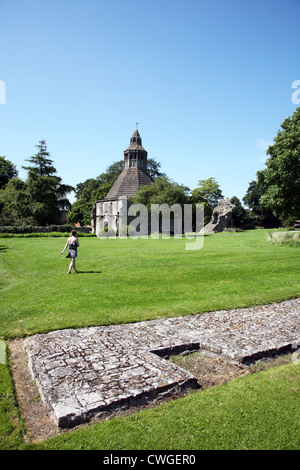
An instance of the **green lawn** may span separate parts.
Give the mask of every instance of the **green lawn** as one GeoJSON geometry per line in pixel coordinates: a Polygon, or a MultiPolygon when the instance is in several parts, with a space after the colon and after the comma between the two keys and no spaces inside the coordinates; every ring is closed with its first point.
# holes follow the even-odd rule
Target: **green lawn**
{"type": "Polygon", "coordinates": [[[196,251],[185,251],[185,240],[118,240],[91,238],[81,238],[77,266],[81,273],[67,275],[68,260],[60,253],[66,239],[51,238],[0,239],[0,286],[1,292],[0,337],[14,337],[64,328],[123,323],[163,317],[262,304],[300,296],[300,252],[298,247],[277,247],[267,243],[267,231],[252,231],[242,233],[211,236],[206,236],[203,249],[196,251]]]}
{"type": "MultiPolygon", "coordinates": [[[[77,267],[81,273],[67,275],[68,260],[60,254],[66,239],[52,238],[20,238],[0,239],[0,290],[1,294],[0,337],[6,339],[63,328],[122,323],[222,309],[228,309],[263,304],[300,296],[300,247],[273,246],[267,242],[268,232],[262,230],[205,237],[204,248],[198,251],[185,251],[185,240],[132,240],[81,238],[77,267]]],[[[251,448],[286,449],[299,448],[299,400],[299,366],[292,363],[236,380],[224,386],[196,392],[189,396],[155,408],[70,432],[32,448],[165,449],[251,448]]],[[[23,424],[16,404],[8,365],[0,364],[0,448],[24,448],[22,437],[23,424]]]]}

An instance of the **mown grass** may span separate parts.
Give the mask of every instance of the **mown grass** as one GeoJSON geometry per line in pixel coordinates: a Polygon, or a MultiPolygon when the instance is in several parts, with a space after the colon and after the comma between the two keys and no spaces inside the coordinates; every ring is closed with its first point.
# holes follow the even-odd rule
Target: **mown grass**
{"type": "MultiPolygon", "coordinates": [[[[55,450],[260,450],[296,450],[300,448],[299,431],[300,420],[299,412],[300,366],[291,362],[282,366],[274,367],[258,373],[237,379],[224,385],[196,392],[186,397],[177,399],[153,408],[142,410],[125,417],[119,417],[96,424],[83,426],[39,443],[23,443],[21,429],[14,424],[18,418],[15,406],[12,402],[12,410],[4,422],[6,426],[1,424],[0,449],[55,450]]],[[[1,422],[3,422],[3,414],[0,409],[1,422]]]]}
{"type": "MultiPolygon", "coordinates": [[[[222,309],[228,309],[269,303],[300,296],[300,263],[298,247],[274,246],[268,243],[266,230],[233,234],[223,234],[205,237],[204,249],[197,251],[185,251],[185,240],[100,240],[96,238],[81,238],[77,264],[80,274],[67,275],[68,260],[60,253],[65,243],[65,238],[0,239],[0,291],[1,295],[0,336],[6,339],[63,328],[122,323],[222,309]]],[[[15,399],[9,365],[0,364],[0,448],[113,449],[292,449],[299,447],[299,435],[295,431],[299,425],[299,366],[292,363],[236,380],[223,386],[197,392],[187,397],[122,418],[83,427],[37,445],[25,445],[22,440],[23,426],[15,399]]]]}
{"type": "Polygon", "coordinates": [[[23,442],[22,437],[24,429],[23,425],[16,402],[13,384],[10,371],[8,364],[0,364],[0,450],[17,449],[23,446],[23,442]]]}
{"type": "Polygon", "coordinates": [[[1,239],[0,262],[1,275],[0,280],[1,303],[0,322],[0,336],[9,338],[63,328],[122,323],[201,312],[263,304],[298,296],[300,292],[300,260],[298,248],[273,246],[267,242],[268,233],[263,230],[205,237],[204,249],[197,251],[185,251],[185,240],[119,240],[88,238],[81,238],[77,264],[80,274],[67,275],[68,260],[60,252],[65,243],[65,239],[55,238],[1,239]]]}

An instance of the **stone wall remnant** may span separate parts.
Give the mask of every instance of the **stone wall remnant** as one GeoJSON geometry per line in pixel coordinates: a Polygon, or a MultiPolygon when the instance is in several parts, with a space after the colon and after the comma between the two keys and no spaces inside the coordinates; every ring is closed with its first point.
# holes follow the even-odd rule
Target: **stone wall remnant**
{"type": "Polygon", "coordinates": [[[204,233],[213,233],[220,232],[233,227],[233,223],[232,212],[236,206],[230,202],[229,198],[224,198],[219,201],[218,205],[214,208],[210,222],[204,227],[204,233]]]}

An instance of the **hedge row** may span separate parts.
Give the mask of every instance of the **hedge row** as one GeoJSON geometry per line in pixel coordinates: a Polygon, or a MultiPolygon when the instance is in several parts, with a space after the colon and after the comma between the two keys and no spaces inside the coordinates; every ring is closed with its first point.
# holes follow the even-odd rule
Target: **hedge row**
{"type": "Polygon", "coordinates": [[[15,234],[45,233],[58,232],[63,233],[67,232],[70,233],[74,228],[79,234],[80,232],[87,233],[90,231],[89,228],[81,227],[83,228],[77,228],[71,225],[50,225],[45,227],[41,226],[28,225],[16,226],[8,226],[0,225],[0,233],[15,234]]]}
{"type": "MultiPolygon", "coordinates": [[[[50,237],[67,237],[71,236],[69,231],[67,232],[43,232],[37,233],[39,232],[25,233],[0,233],[0,239],[5,238],[32,238],[45,237],[43,238],[50,237]]],[[[83,233],[77,232],[77,236],[80,237],[96,237],[96,234],[92,233],[83,233]]]]}

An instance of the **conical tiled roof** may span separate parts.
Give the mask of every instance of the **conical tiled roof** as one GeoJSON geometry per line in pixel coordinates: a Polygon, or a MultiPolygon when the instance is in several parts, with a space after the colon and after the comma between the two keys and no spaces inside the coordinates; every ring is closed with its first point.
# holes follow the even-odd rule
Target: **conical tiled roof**
{"type": "Polygon", "coordinates": [[[152,183],[152,181],[146,172],[147,170],[147,151],[142,146],[142,141],[138,129],[136,128],[130,140],[130,144],[124,152],[124,169],[104,199],[107,200],[114,199],[125,196],[131,199],[141,187],[152,183]]]}
{"type": "Polygon", "coordinates": [[[110,190],[105,198],[105,200],[118,198],[123,196],[127,196],[129,198],[133,197],[138,190],[143,186],[151,184],[152,182],[149,176],[145,173],[139,169],[135,167],[129,167],[131,168],[124,169],[110,190]]]}

